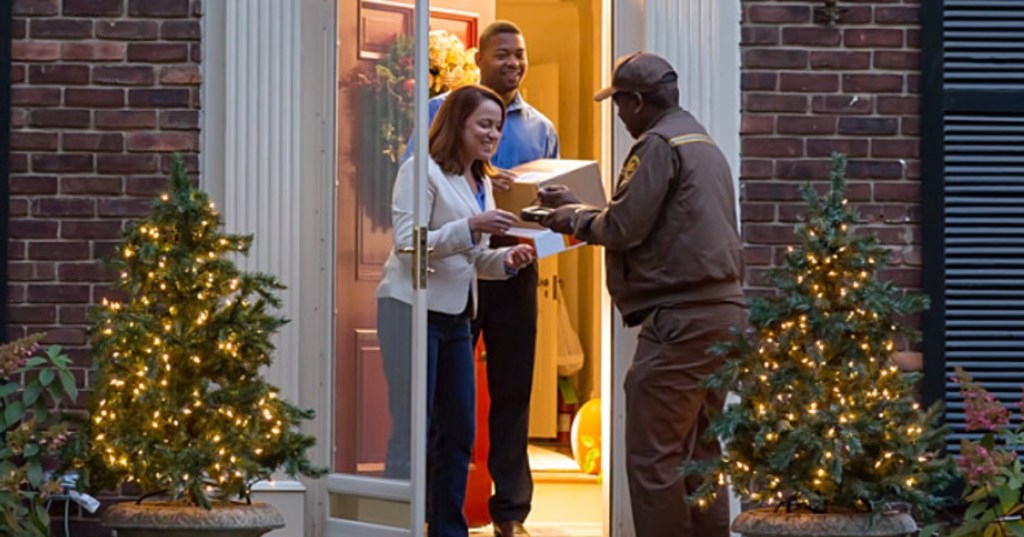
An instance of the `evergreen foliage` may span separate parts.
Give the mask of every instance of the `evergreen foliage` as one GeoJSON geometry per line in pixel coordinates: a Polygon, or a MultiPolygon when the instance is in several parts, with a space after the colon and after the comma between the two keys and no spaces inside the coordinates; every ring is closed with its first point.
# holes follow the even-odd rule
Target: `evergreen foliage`
{"type": "Polygon", "coordinates": [[[271,337],[286,321],[275,313],[283,286],[271,275],[241,271],[230,257],[248,252],[253,237],[222,233],[222,221],[206,194],[192,186],[179,155],[172,162],[170,192],[156,201],[151,216],[129,225],[112,264],[121,275],[116,287],[128,297],[125,302],[105,300],[94,316],[91,334],[99,374],[90,412],[89,453],[94,476],[106,477],[108,485],[123,481],[136,484],[146,493],[159,493],[209,509],[212,501],[236,496],[247,499],[253,482],[270,478],[281,467],[290,475],[319,476],[325,471],[310,464],[305,452],[316,440],[297,431],[302,421],[313,418],[313,412],[296,407],[278,396],[278,389],[265,381],[259,371],[271,363],[271,337]]]}
{"type": "Polygon", "coordinates": [[[873,511],[893,501],[905,501],[927,515],[941,503],[935,492],[951,479],[952,462],[939,456],[946,430],[936,425],[941,410],[937,405],[925,412],[914,399],[919,374],[901,372],[891,359],[899,338],[916,339],[918,333],[900,325],[898,318],[927,308],[927,297],[907,293],[874,277],[887,263],[888,253],[871,234],[853,234],[854,216],[844,197],[845,156],[834,154],[829,190],[821,196],[808,184],[801,191],[807,206],[807,221],[796,228],[799,245],[789,250],[782,265],[769,274],[777,294],[752,301],[750,315],[751,332],[736,332],[735,338],[714,350],[727,356],[725,365],[707,381],[707,386],[738,393],[742,400],[715,418],[709,432],[727,442],[723,460],[688,465],[683,471],[704,473],[704,484],[689,499],[705,505],[730,478],[735,492],[745,500],[763,504],[810,508],[817,512],[840,510],[873,511]]]}

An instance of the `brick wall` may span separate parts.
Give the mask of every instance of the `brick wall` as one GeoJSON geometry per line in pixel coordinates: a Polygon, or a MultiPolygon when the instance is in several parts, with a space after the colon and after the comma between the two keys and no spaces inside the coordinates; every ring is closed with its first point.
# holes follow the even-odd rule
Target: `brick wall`
{"type": "MultiPolygon", "coordinates": [[[[198,167],[199,125],[200,0],[15,0],[13,28],[12,116],[10,197],[9,332],[11,337],[39,331],[50,332],[46,341],[68,346],[79,370],[80,384],[87,386],[86,313],[105,291],[111,275],[98,260],[111,254],[126,220],[147,213],[149,200],[165,190],[170,153],[183,152],[192,171],[198,167]]],[[[106,534],[90,523],[72,531],[75,536],[106,534]]]]}
{"type": "Polygon", "coordinates": [[[921,248],[919,221],[920,184],[919,145],[919,0],[859,1],[837,2],[845,11],[833,26],[817,23],[824,1],[743,0],[742,57],[742,214],[749,287],[755,293],[765,292],[764,269],[780,260],[803,207],[796,188],[807,180],[827,181],[831,151],[848,154],[848,197],[866,232],[875,233],[893,252],[891,268],[882,276],[903,287],[920,288],[921,248]]]}

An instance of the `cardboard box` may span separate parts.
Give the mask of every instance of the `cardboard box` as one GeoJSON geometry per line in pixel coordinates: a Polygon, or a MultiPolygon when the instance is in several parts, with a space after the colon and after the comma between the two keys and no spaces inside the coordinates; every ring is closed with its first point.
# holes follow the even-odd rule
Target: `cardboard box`
{"type": "Polygon", "coordinates": [[[523,244],[528,244],[534,247],[537,258],[544,258],[587,244],[571,236],[562,234],[546,229],[535,229],[523,227],[511,227],[507,234],[515,237],[523,244]]]}
{"type": "MultiPolygon", "coordinates": [[[[493,190],[497,207],[519,215],[521,209],[537,203],[537,192],[539,188],[552,185],[564,185],[570,188],[583,203],[602,208],[606,206],[607,199],[598,163],[590,160],[540,159],[523,164],[511,169],[518,177],[509,191],[493,190]]],[[[522,222],[520,226],[533,229],[545,229],[537,223],[522,222]]]]}

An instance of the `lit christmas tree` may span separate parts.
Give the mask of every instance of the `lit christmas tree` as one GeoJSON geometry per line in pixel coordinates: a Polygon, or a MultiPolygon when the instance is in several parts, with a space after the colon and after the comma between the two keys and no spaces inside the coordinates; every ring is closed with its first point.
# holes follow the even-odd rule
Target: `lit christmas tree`
{"type": "Polygon", "coordinates": [[[290,475],[320,476],[324,471],[312,465],[304,453],[316,440],[297,431],[301,421],[312,418],[312,411],[300,409],[278,397],[278,390],[262,378],[259,369],[271,364],[271,336],[286,321],[272,312],[280,303],[276,293],[284,287],[271,275],[239,271],[229,256],[248,251],[253,237],[221,233],[222,221],[206,194],[191,185],[179,155],[172,162],[171,191],[156,201],[152,216],[129,225],[113,265],[121,272],[117,287],[129,297],[126,302],[106,301],[96,312],[91,333],[99,374],[91,410],[90,454],[96,475],[106,475],[107,485],[123,481],[139,485],[146,494],[158,493],[209,509],[212,501],[235,497],[248,498],[252,483],[269,478],[281,466],[290,475]]]}
{"type": "Polygon", "coordinates": [[[936,426],[940,407],[924,412],[913,398],[919,374],[901,373],[891,359],[898,338],[916,339],[917,333],[898,324],[896,318],[927,308],[927,297],[903,292],[873,277],[886,265],[888,253],[870,234],[856,235],[850,230],[855,219],[844,198],[845,157],[834,154],[829,191],[820,198],[809,184],[801,190],[808,207],[807,222],[796,227],[800,247],[789,249],[783,265],[770,273],[777,295],[752,301],[750,315],[753,334],[742,333],[716,350],[725,354],[727,363],[708,382],[709,386],[738,393],[742,399],[714,419],[710,432],[727,442],[723,460],[687,466],[685,471],[704,473],[704,484],[690,499],[705,506],[730,476],[735,492],[747,501],[823,512],[839,510],[869,511],[893,501],[903,501],[927,514],[941,503],[934,493],[951,479],[951,461],[938,457],[946,431],[936,426]]]}

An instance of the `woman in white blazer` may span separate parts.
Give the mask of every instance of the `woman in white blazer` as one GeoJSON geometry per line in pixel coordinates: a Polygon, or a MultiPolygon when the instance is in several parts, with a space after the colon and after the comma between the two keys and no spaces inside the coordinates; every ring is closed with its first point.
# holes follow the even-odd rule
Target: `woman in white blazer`
{"type": "MultiPolygon", "coordinates": [[[[498,145],[505,116],[504,104],[498,95],[483,86],[465,86],[452,92],[438,111],[429,133],[428,194],[429,219],[427,237],[430,253],[427,289],[428,315],[427,346],[428,371],[427,408],[429,428],[428,443],[428,520],[430,537],[467,537],[468,529],[462,509],[475,430],[475,383],[470,321],[475,309],[477,277],[504,279],[534,261],[531,247],[524,245],[493,250],[488,248],[490,234],[504,234],[518,219],[511,212],[495,209],[490,178],[497,172],[489,161],[498,145]]],[[[393,191],[392,210],[394,246],[386,262],[378,291],[378,334],[388,386],[392,425],[385,470],[387,476],[405,479],[409,476],[410,346],[412,286],[412,256],[399,252],[413,244],[413,160],[409,160],[400,168],[393,191]]]]}

